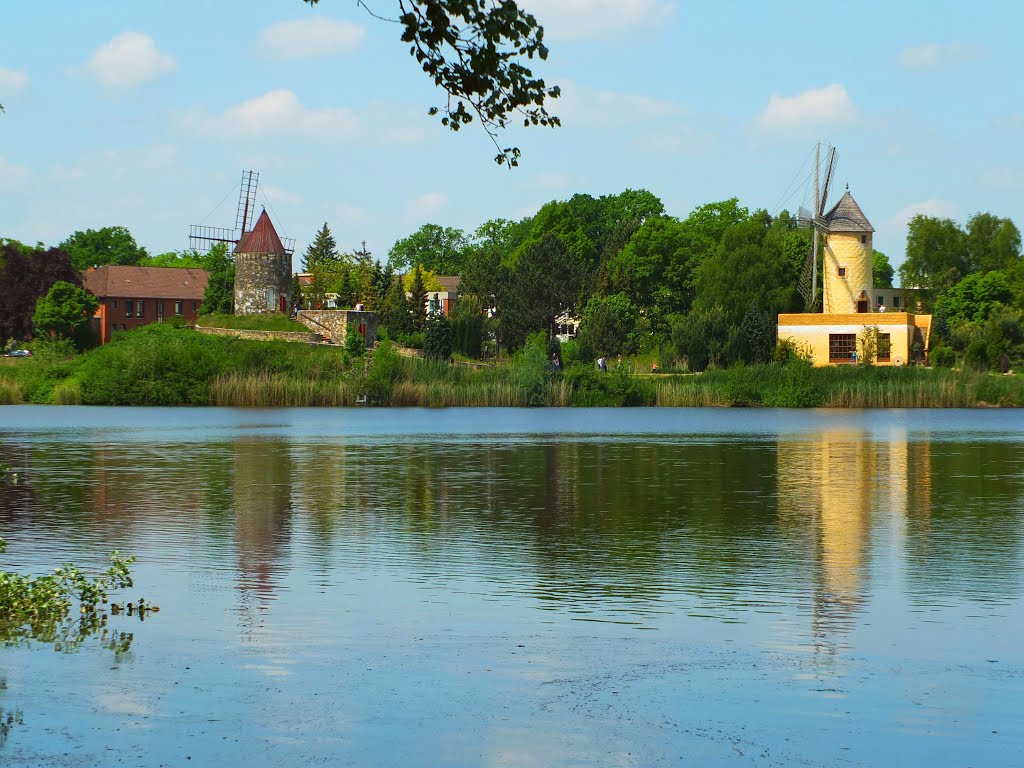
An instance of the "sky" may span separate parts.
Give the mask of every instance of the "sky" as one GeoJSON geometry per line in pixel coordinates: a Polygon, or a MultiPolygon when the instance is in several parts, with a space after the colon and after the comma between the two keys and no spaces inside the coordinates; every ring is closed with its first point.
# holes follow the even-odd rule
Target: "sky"
{"type": "MultiPolygon", "coordinates": [[[[1024,51],[1019,41],[1024,5],[1011,0],[976,3],[912,0],[848,3],[651,0],[521,0],[545,28],[550,57],[533,71],[564,94],[548,108],[564,122],[560,129],[518,128],[499,138],[524,152],[518,169],[497,167],[489,138],[475,123],[454,134],[426,112],[443,99],[401,43],[399,25],[376,19],[353,0],[324,0],[312,7],[298,0],[178,0],[173,3],[94,3],[54,0],[44,3],[9,3],[0,19],[0,195],[0,236],[55,245],[76,230],[122,225],[153,254],[188,248],[189,225],[234,226],[242,170],[260,172],[259,204],[266,206],[282,236],[296,238],[296,259],[325,221],[344,251],[365,246],[382,260],[395,242],[428,222],[472,231],[487,219],[527,217],[549,200],[646,188],[663,200],[668,214],[683,218],[697,205],[737,197],[748,209],[793,210],[812,201],[811,161],[817,141],[837,147],[838,163],[830,204],[848,187],[876,229],[875,244],[897,266],[903,261],[907,220],[917,212],[964,222],[979,210],[1024,222],[1024,51]]],[[[398,0],[365,0],[379,16],[395,16],[398,0]]]]}

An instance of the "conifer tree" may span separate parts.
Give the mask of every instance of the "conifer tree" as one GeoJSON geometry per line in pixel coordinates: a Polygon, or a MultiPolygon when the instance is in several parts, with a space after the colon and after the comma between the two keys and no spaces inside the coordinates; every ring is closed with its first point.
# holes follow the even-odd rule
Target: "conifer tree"
{"type": "Polygon", "coordinates": [[[413,281],[410,290],[410,300],[412,315],[412,326],[414,331],[421,331],[425,330],[426,322],[426,313],[427,291],[425,286],[421,267],[417,264],[413,277],[413,281]]]}
{"type": "Polygon", "coordinates": [[[303,272],[311,272],[320,267],[328,267],[341,260],[337,248],[337,244],[326,222],[307,249],[303,257],[302,266],[303,272]]]}
{"type": "Polygon", "coordinates": [[[385,326],[393,336],[411,331],[411,314],[409,304],[406,297],[402,279],[398,277],[387,289],[379,312],[381,324],[385,326]]]}

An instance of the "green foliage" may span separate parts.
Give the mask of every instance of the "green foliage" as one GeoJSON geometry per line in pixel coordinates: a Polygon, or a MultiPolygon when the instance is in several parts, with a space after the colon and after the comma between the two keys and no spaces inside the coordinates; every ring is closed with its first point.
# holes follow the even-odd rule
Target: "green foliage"
{"type": "Polygon", "coordinates": [[[988,213],[976,213],[968,221],[965,240],[971,272],[988,272],[1008,269],[1021,262],[1021,233],[1010,219],[998,217],[988,213]]]}
{"type": "Polygon", "coordinates": [[[53,284],[61,280],[76,285],[81,285],[81,276],[71,265],[67,252],[57,249],[30,248],[14,241],[2,240],[0,246],[0,339],[25,339],[32,335],[32,319],[38,299],[46,294],[53,284]]]}
{"type": "Polygon", "coordinates": [[[358,328],[352,328],[350,327],[344,338],[343,353],[348,363],[362,359],[366,352],[366,341],[364,336],[359,332],[358,328]]]}
{"type": "MultiPolygon", "coordinates": [[[[511,120],[522,120],[524,125],[559,126],[560,119],[546,111],[545,102],[561,95],[558,86],[549,87],[524,64],[526,60],[547,58],[548,50],[543,41],[543,29],[532,15],[513,2],[490,4],[469,0],[401,0],[398,21],[402,28],[401,38],[430,80],[448,94],[446,106],[430,108],[431,115],[442,114],[441,123],[456,132],[476,117],[497,148],[496,163],[517,166],[521,151],[515,147],[500,147],[496,133],[507,126],[511,120]]],[[[304,0],[312,5],[320,0],[304,0]]]]}
{"type": "MultiPolygon", "coordinates": [[[[951,328],[964,321],[983,322],[995,307],[1012,302],[1013,294],[1009,281],[1004,273],[995,271],[984,273],[976,273],[969,275],[943,293],[935,303],[935,313],[945,326],[951,328]]],[[[944,337],[949,338],[944,326],[940,331],[944,337]]]]}
{"type": "Polygon", "coordinates": [[[290,317],[275,313],[255,315],[238,315],[219,313],[199,316],[198,325],[210,328],[223,328],[243,330],[254,330],[305,333],[311,333],[311,329],[290,317]]]}
{"type": "Polygon", "coordinates": [[[954,285],[971,271],[964,234],[952,220],[916,215],[908,224],[906,258],[899,270],[902,286],[922,289],[925,296],[926,306],[930,307],[935,296],[954,285]]]}
{"type": "Polygon", "coordinates": [[[385,403],[391,396],[395,385],[401,374],[401,358],[390,341],[386,341],[379,344],[373,353],[366,380],[366,394],[376,402],[385,403]]]}
{"type": "Polygon", "coordinates": [[[514,266],[504,300],[499,303],[501,330],[504,343],[513,349],[521,346],[528,335],[539,332],[547,335],[560,315],[573,311],[581,290],[583,275],[582,266],[560,238],[550,234],[528,245],[514,266]]]}
{"type": "Polygon", "coordinates": [[[302,263],[301,267],[303,272],[311,272],[315,269],[323,267],[330,267],[337,264],[341,260],[337,248],[336,241],[329,228],[326,221],[315,237],[314,241],[308,246],[302,258],[302,263]]]}
{"type": "Polygon", "coordinates": [[[396,271],[407,272],[417,265],[430,272],[443,275],[461,275],[470,255],[470,244],[464,232],[460,229],[427,223],[420,227],[416,232],[396,242],[390,250],[387,265],[396,271]]]}
{"type": "Polygon", "coordinates": [[[929,356],[929,360],[932,365],[939,368],[951,368],[955,365],[956,359],[956,355],[953,349],[945,345],[939,345],[932,349],[929,356]]]}
{"type": "Polygon", "coordinates": [[[546,336],[543,332],[530,335],[525,346],[514,355],[509,366],[509,371],[512,382],[525,393],[526,406],[542,406],[546,404],[547,382],[551,372],[550,362],[546,353],[546,336]]]}
{"type": "Polygon", "coordinates": [[[69,254],[72,266],[79,271],[83,271],[92,266],[115,265],[136,265],[149,256],[145,248],[139,247],[127,227],[113,226],[95,230],[77,231],[64,240],[58,247],[69,254]]]}
{"type": "Polygon", "coordinates": [[[209,271],[209,277],[203,300],[199,311],[204,314],[225,313],[231,313],[233,308],[234,294],[235,263],[233,254],[229,254],[226,243],[218,243],[210,249],[204,258],[204,268],[209,271]]]}
{"type": "MultiPolygon", "coordinates": [[[[110,593],[133,587],[130,567],[135,561],[134,557],[123,558],[116,550],[110,556],[110,565],[103,573],[91,578],[74,565],[69,564],[57,569],[51,575],[31,576],[0,570],[0,643],[10,644],[29,639],[53,644],[56,650],[71,651],[92,633],[102,630],[105,637],[107,618],[104,612],[108,607],[112,613],[119,613],[127,607],[129,614],[137,614],[141,619],[148,611],[159,611],[158,607],[149,605],[143,597],[127,606],[110,602],[110,593]]],[[[5,542],[0,538],[0,554],[5,550],[5,542]]],[[[114,644],[120,646],[121,637],[117,637],[114,644]]]]}
{"type": "Polygon", "coordinates": [[[427,309],[426,310],[427,293],[421,268],[418,264],[413,273],[412,283],[409,289],[409,303],[411,319],[411,329],[415,332],[421,332],[425,330],[427,309]]]}
{"type": "Polygon", "coordinates": [[[873,283],[875,288],[892,288],[895,272],[887,256],[883,253],[877,250],[873,250],[873,283]]]}
{"type": "Polygon", "coordinates": [[[751,306],[744,317],[740,327],[742,343],[740,358],[747,363],[766,363],[771,359],[773,352],[776,348],[777,328],[775,316],[751,306]]]}
{"type": "Polygon", "coordinates": [[[703,371],[710,365],[717,367],[725,362],[725,354],[729,339],[730,328],[726,312],[719,306],[713,306],[707,309],[695,309],[685,317],[677,321],[672,330],[672,340],[680,357],[686,359],[689,370],[696,371],[703,371]]]}
{"type": "Polygon", "coordinates": [[[99,305],[99,300],[90,293],[66,281],[56,281],[46,294],[38,300],[33,317],[33,325],[37,333],[53,340],[62,339],[73,340],[80,349],[88,345],[91,335],[91,319],[99,305]]]}
{"type": "Polygon", "coordinates": [[[637,346],[634,336],[637,320],[637,308],[625,293],[618,293],[604,298],[592,297],[583,312],[579,335],[582,342],[603,355],[616,355],[635,351],[637,346]]]}
{"type": "Polygon", "coordinates": [[[396,278],[389,286],[384,296],[378,315],[379,323],[387,329],[395,337],[403,333],[409,333],[412,329],[412,311],[401,280],[396,278]]]}
{"type": "Polygon", "coordinates": [[[442,313],[434,312],[427,317],[424,341],[424,352],[427,357],[436,360],[448,360],[451,356],[453,349],[453,332],[452,325],[442,313]]]}
{"type": "Polygon", "coordinates": [[[173,251],[153,256],[144,256],[138,261],[138,266],[203,269],[207,268],[207,257],[194,250],[187,250],[180,252],[173,251]]]}
{"type": "Polygon", "coordinates": [[[772,354],[772,358],[771,362],[776,365],[780,366],[799,361],[811,365],[813,361],[813,351],[809,344],[802,342],[797,342],[789,338],[779,340],[772,354]]]}

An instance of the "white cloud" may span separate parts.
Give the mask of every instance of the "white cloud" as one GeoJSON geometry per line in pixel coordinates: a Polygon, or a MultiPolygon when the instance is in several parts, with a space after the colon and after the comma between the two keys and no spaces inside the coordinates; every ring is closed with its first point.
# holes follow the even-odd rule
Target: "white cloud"
{"type": "Polygon", "coordinates": [[[983,58],[984,52],[980,47],[955,42],[944,44],[931,43],[903,49],[900,53],[898,58],[900,66],[908,70],[918,72],[930,72],[954,65],[974,62],[983,58]]]}
{"type": "Polygon", "coordinates": [[[1018,167],[1001,167],[988,169],[979,176],[979,185],[998,192],[1015,192],[1024,191],[1024,168],[1018,167]]]}
{"type": "Polygon", "coordinates": [[[552,102],[549,109],[560,117],[565,125],[575,123],[589,128],[615,128],[627,125],[635,126],[640,122],[686,115],[686,109],[678,103],[641,94],[596,90],[564,79],[561,83],[562,93],[560,98],[552,102]]]}
{"type": "Polygon", "coordinates": [[[26,86],[29,80],[27,73],[0,67],[0,97],[5,98],[9,98],[18,95],[26,86]]]}
{"type": "Polygon", "coordinates": [[[428,192],[411,201],[406,208],[409,217],[413,218],[422,219],[430,217],[442,209],[446,205],[447,201],[446,196],[438,192],[428,192]]]}
{"type": "Polygon", "coordinates": [[[758,117],[758,122],[761,126],[772,130],[787,129],[809,129],[847,124],[855,120],[857,116],[856,109],[845,87],[840,84],[834,84],[818,89],[810,89],[793,97],[783,97],[773,93],[766,107],[758,117]]]}
{"type": "Polygon", "coordinates": [[[229,108],[217,117],[199,117],[194,120],[202,131],[225,136],[296,136],[327,141],[352,137],[360,131],[360,121],[351,109],[329,107],[316,109],[303,106],[294,92],[286,89],[277,89],[229,108]]]}
{"type": "Polygon", "coordinates": [[[897,227],[905,227],[913,216],[920,215],[938,218],[955,218],[959,212],[957,206],[950,201],[939,199],[929,199],[923,201],[912,203],[905,206],[889,219],[889,223],[897,227]]]}
{"type": "Polygon", "coordinates": [[[0,188],[12,187],[26,180],[31,176],[31,172],[29,168],[25,166],[19,166],[9,161],[2,155],[0,155],[0,188]]]}
{"type": "Polygon", "coordinates": [[[84,73],[104,86],[115,88],[129,87],[164,76],[174,71],[176,67],[175,61],[171,56],[160,51],[152,38],[145,34],[136,32],[124,32],[97,49],[86,63],[84,73]]]}
{"type": "Polygon", "coordinates": [[[352,22],[335,20],[321,15],[274,24],[263,31],[258,42],[258,51],[261,56],[276,60],[327,57],[353,51],[358,47],[365,35],[365,28],[352,22]]]}
{"type": "Polygon", "coordinates": [[[673,13],[675,4],[667,0],[531,0],[525,5],[545,29],[545,38],[581,39],[622,39],[633,36],[638,31],[660,28],[665,19],[673,13]]]}

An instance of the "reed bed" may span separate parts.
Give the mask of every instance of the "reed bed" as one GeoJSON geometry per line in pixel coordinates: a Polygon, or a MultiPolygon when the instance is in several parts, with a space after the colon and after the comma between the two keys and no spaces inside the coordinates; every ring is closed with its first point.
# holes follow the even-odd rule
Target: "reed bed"
{"type": "Polygon", "coordinates": [[[53,404],[62,405],[79,405],[82,403],[80,383],[74,379],[66,379],[55,386],[53,391],[52,400],[53,404]]]}
{"type": "Polygon", "coordinates": [[[210,404],[219,406],[260,407],[352,406],[356,404],[356,395],[347,382],[334,378],[328,379],[314,379],[286,374],[259,373],[255,374],[231,373],[215,377],[210,383],[209,394],[210,404]]]}
{"type": "Polygon", "coordinates": [[[8,405],[19,404],[25,402],[25,394],[24,389],[20,382],[6,379],[0,379],[0,405],[8,405]]]}

